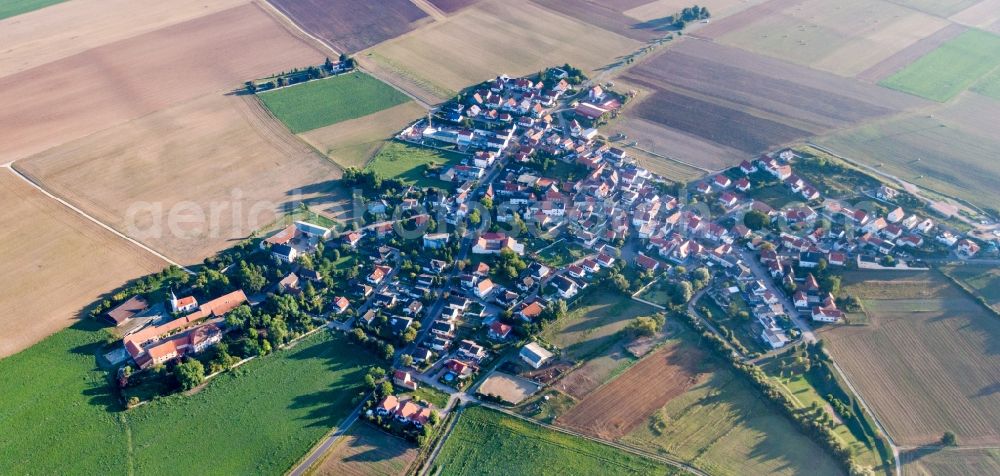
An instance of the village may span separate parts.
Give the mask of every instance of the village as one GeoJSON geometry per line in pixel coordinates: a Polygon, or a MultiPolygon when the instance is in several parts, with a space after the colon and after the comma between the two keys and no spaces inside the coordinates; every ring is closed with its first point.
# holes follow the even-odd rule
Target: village
{"type": "Polygon", "coordinates": [[[392,373],[372,377],[393,382],[372,392],[364,415],[386,429],[426,443],[432,427],[458,400],[516,404],[541,391],[558,373],[546,372],[562,349],[537,337],[546,324],[559,319],[590,289],[612,287],[663,310],[686,307],[747,359],[800,342],[815,343],[812,327],[842,324],[857,302],[839,293],[838,269],[923,269],[927,258],[975,258],[982,246],[913,197],[856,171],[789,148],[773,152],[687,184],[673,183],[639,166],[622,143],[610,142],[597,131],[631,98],[608,85],[570,84],[568,66],[525,78],[501,76],[472,88],[399,133],[397,141],[462,154],[461,163],[428,166],[425,174],[449,185],[443,189],[391,183],[392,177],[365,177],[366,172],[347,173],[344,180],[364,193],[354,196],[362,213],[345,227],[306,218],[293,221],[256,242],[238,248],[222,270],[179,279],[171,289],[128,296],[101,312],[122,334],[121,347],[106,355],[129,406],[139,405],[158,392],[194,389],[213,375],[323,329],[339,330],[385,359],[392,373]],[[742,316],[736,329],[719,330],[716,321],[721,315],[742,316]],[[446,400],[435,404],[418,395],[421,388],[431,389],[446,400]],[[839,179],[871,185],[869,189],[836,186],[839,179]],[[165,385],[168,372],[176,375],[178,385],[165,385]]]}

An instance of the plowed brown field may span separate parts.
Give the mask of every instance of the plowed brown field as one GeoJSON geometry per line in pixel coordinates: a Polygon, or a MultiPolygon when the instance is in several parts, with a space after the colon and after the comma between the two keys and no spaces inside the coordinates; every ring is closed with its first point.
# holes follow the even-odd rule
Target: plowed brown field
{"type": "Polygon", "coordinates": [[[590,394],[556,420],[556,424],[606,439],[616,439],[630,432],[638,425],[646,421],[649,416],[696,383],[695,365],[703,358],[701,352],[685,347],[676,344],[667,346],[646,358],[612,381],[590,394]]]}
{"type": "Polygon", "coordinates": [[[246,79],[304,64],[318,63],[323,56],[287,32],[256,5],[246,5],[219,12],[99,47],[12,75],[0,79],[0,143],[5,144],[0,154],[0,163],[21,158],[130,120],[212,92],[221,93],[239,85],[246,79]]]}
{"type": "Polygon", "coordinates": [[[310,33],[330,43],[338,51],[352,53],[400,35],[413,29],[420,20],[430,19],[425,12],[408,0],[389,0],[369,1],[347,0],[268,0],[278,9],[310,33]]]}

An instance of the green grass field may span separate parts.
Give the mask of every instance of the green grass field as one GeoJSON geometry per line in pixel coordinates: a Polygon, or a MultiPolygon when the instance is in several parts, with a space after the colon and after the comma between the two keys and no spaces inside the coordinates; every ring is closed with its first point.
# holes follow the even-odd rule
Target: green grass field
{"type": "Polygon", "coordinates": [[[939,47],[883,81],[880,85],[940,102],[946,101],[968,88],[1000,65],[1000,36],[979,30],[969,30],[939,47]]]}
{"type": "Polygon", "coordinates": [[[626,326],[633,318],[655,314],[657,310],[650,306],[633,300],[628,297],[614,291],[598,289],[591,294],[582,297],[580,303],[562,318],[548,325],[541,335],[545,340],[562,348],[566,357],[573,359],[586,359],[613,344],[618,338],[618,332],[626,326]]]}
{"type": "MultiPolygon", "coordinates": [[[[781,359],[775,359],[762,366],[765,372],[784,389],[789,397],[803,409],[811,407],[814,403],[829,412],[832,416],[836,416],[829,404],[804,374],[801,369],[795,367],[795,358],[788,353],[781,359]],[[784,360],[789,367],[785,370],[780,367],[780,360],[784,360]]],[[[865,466],[876,467],[881,465],[877,451],[869,447],[851,432],[850,428],[842,423],[834,427],[834,432],[839,440],[851,449],[853,455],[859,463],[865,466]]]]}
{"type": "Polygon", "coordinates": [[[0,419],[5,429],[0,434],[0,474],[160,474],[178,472],[205,474],[272,474],[284,472],[321,437],[348,414],[370,355],[342,339],[322,332],[308,338],[293,348],[251,362],[234,372],[220,376],[199,393],[189,397],[179,395],[152,402],[128,412],[121,412],[102,371],[96,369],[94,355],[103,344],[105,333],[89,322],[82,322],[0,362],[0,419]]]}
{"type": "Polygon", "coordinates": [[[581,438],[550,430],[483,407],[473,407],[464,411],[433,464],[432,474],[447,475],[571,474],[634,475],[663,475],[676,473],[670,467],[620,450],[581,438]]]}
{"type": "Polygon", "coordinates": [[[424,173],[428,164],[434,164],[444,167],[448,167],[459,163],[463,157],[461,154],[422,147],[412,146],[402,142],[393,141],[386,144],[371,161],[366,168],[375,171],[385,178],[395,178],[424,187],[430,187],[449,188],[449,184],[438,179],[436,174],[432,177],[425,177],[424,173]]]}
{"type": "MultiPolygon", "coordinates": [[[[697,383],[682,394],[672,399],[658,412],[666,425],[661,431],[653,426],[653,417],[622,438],[621,442],[654,452],[663,452],[690,461],[697,467],[712,475],[781,474],[833,475],[841,473],[838,464],[806,435],[802,434],[784,414],[780,413],[743,377],[738,375],[725,363],[706,353],[706,358],[699,362],[697,383]]],[[[684,325],[674,338],[680,339],[678,352],[705,351],[698,342],[700,337],[684,325]]]]}
{"type": "Polygon", "coordinates": [[[426,385],[420,385],[416,391],[408,392],[408,394],[430,403],[440,409],[444,409],[445,408],[450,397],[451,396],[433,387],[426,385]]]}
{"type": "Polygon", "coordinates": [[[946,274],[954,278],[967,286],[980,296],[990,305],[996,309],[1000,310],[1000,268],[989,266],[962,265],[942,269],[946,274]]]}
{"type": "Polygon", "coordinates": [[[364,73],[355,72],[258,94],[265,106],[294,133],[304,132],[351,119],[362,117],[409,101],[407,96],[384,83],[364,73]]]}
{"type": "Polygon", "coordinates": [[[548,246],[544,251],[537,253],[541,261],[548,266],[557,268],[564,267],[586,255],[589,252],[594,252],[576,243],[564,241],[548,246]]]}
{"type": "Polygon", "coordinates": [[[1000,171],[1000,163],[992,159],[1000,153],[1000,134],[990,135],[936,114],[901,118],[882,123],[865,125],[839,132],[832,136],[816,141],[837,153],[874,167],[885,173],[894,175],[915,185],[963,199],[983,207],[995,207],[1000,197],[1000,190],[996,186],[1000,171]]]}
{"type": "Polygon", "coordinates": [[[66,1],[67,0],[5,0],[0,3],[0,20],[36,10],[40,9],[66,1]]]}

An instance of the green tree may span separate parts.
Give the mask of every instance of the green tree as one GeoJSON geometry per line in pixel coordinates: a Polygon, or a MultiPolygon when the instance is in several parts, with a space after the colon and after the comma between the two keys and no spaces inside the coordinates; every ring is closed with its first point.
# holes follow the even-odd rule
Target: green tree
{"type": "Polygon", "coordinates": [[[767,214],[757,210],[752,210],[744,215],[743,221],[745,226],[752,230],[759,230],[767,227],[770,223],[770,218],[767,214]]]}
{"type": "Polygon", "coordinates": [[[411,355],[407,354],[403,354],[400,359],[401,364],[404,366],[408,367],[412,365],[413,363],[413,358],[411,355]]]}
{"type": "Polygon", "coordinates": [[[954,433],[950,431],[946,431],[942,436],[940,440],[940,444],[946,446],[957,446],[957,437],[954,433]]]}
{"type": "Polygon", "coordinates": [[[177,366],[174,372],[178,383],[184,390],[189,390],[195,387],[204,381],[205,375],[205,369],[200,361],[193,359],[189,359],[177,366]]]}
{"type": "Polygon", "coordinates": [[[633,336],[637,337],[646,336],[652,336],[657,332],[658,328],[657,322],[653,318],[646,316],[642,316],[631,321],[626,328],[626,331],[633,336]]]}

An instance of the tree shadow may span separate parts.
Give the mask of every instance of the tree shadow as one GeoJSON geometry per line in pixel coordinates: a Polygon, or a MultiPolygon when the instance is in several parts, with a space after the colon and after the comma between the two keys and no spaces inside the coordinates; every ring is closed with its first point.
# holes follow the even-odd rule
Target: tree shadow
{"type": "MultiPolygon", "coordinates": [[[[299,419],[309,422],[307,426],[328,428],[339,425],[353,407],[352,399],[363,390],[363,381],[366,370],[358,356],[370,356],[367,350],[343,340],[326,340],[301,349],[295,349],[287,358],[294,360],[321,360],[329,372],[338,374],[337,380],[322,390],[294,397],[288,408],[293,409],[306,409],[309,411],[299,419]],[[349,354],[340,349],[331,350],[331,346],[340,346],[343,345],[350,346],[349,354]]],[[[371,362],[375,364],[375,358],[371,355],[371,362]]]]}

